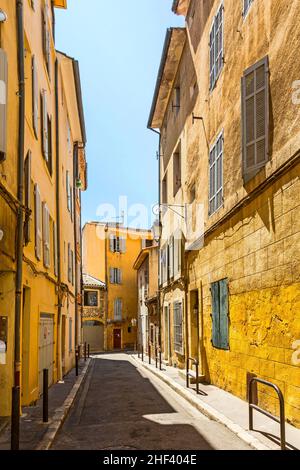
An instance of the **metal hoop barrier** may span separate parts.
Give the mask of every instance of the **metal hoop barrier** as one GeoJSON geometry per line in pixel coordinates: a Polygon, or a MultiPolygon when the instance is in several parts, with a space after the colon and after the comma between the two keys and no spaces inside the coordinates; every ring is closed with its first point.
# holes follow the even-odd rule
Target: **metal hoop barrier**
{"type": "Polygon", "coordinates": [[[189,364],[191,361],[194,366],[195,364],[196,369],[196,393],[199,394],[199,362],[197,359],[189,357],[186,362],[186,385],[188,389],[190,386],[190,378],[195,377],[189,371],[189,364]]]}
{"type": "Polygon", "coordinates": [[[285,420],[285,407],[283,394],[278,386],[272,383],[265,380],[254,377],[249,382],[248,388],[249,406],[249,430],[253,430],[253,409],[261,413],[280,424],[280,432],[281,450],[286,450],[285,420]],[[280,406],[280,418],[273,415],[267,411],[261,408],[252,402],[253,391],[253,387],[254,383],[260,383],[274,389],[278,395],[280,406]]]}

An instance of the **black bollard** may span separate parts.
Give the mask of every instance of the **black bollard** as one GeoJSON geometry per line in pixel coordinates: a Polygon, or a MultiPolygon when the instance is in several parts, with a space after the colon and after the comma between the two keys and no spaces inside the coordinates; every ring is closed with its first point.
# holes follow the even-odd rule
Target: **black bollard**
{"type": "Polygon", "coordinates": [[[90,358],[90,344],[88,344],[88,358],[90,358]]]}
{"type": "Polygon", "coordinates": [[[43,421],[44,423],[48,423],[48,369],[44,369],[43,372],[43,421]]]}
{"type": "Polygon", "coordinates": [[[80,375],[79,374],[79,346],[75,353],[75,360],[76,376],[80,375]]]}
{"type": "Polygon", "coordinates": [[[149,365],[151,365],[151,346],[149,342],[148,349],[148,353],[149,365]]]}
{"type": "Polygon", "coordinates": [[[86,361],[87,357],[87,344],[85,341],[84,346],[84,361],[86,361]]]}

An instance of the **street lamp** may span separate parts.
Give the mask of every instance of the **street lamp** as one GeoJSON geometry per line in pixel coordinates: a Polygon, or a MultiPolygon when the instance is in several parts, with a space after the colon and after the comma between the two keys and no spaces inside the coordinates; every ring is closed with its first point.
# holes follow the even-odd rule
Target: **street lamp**
{"type": "Polygon", "coordinates": [[[6,21],[7,19],[7,15],[1,8],[0,11],[0,21],[1,23],[6,21]]]}

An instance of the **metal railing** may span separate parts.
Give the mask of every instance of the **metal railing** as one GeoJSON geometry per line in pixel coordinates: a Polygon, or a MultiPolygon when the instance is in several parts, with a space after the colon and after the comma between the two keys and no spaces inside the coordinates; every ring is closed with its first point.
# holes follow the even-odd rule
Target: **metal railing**
{"type": "Polygon", "coordinates": [[[187,388],[190,388],[190,378],[194,378],[194,376],[189,370],[189,365],[191,361],[194,366],[195,364],[196,372],[196,393],[199,394],[199,361],[194,358],[188,357],[186,363],[186,384],[187,388]]]}
{"type": "Polygon", "coordinates": [[[281,450],[286,450],[285,420],[285,411],[284,398],[282,393],[279,387],[272,383],[265,380],[255,377],[250,379],[248,387],[249,411],[249,430],[253,430],[253,411],[254,409],[280,424],[280,432],[281,450]],[[254,383],[260,383],[271,388],[275,390],[278,396],[280,405],[280,418],[273,415],[267,411],[259,407],[258,405],[254,404],[252,399],[253,393],[253,387],[254,383]]]}
{"type": "Polygon", "coordinates": [[[143,363],[144,359],[144,349],[143,345],[139,345],[137,346],[138,352],[138,358],[142,357],[141,358],[143,363]]]}

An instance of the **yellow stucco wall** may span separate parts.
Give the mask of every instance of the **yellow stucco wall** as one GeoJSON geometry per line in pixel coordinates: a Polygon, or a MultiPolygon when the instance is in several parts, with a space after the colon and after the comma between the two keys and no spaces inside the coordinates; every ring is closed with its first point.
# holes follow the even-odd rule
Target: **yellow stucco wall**
{"type": "MultiPolygon", "coordinates": [[[[283,0],[254,1],[245,19],[241,15],[241,2],[224,0],[224,65],[214,91],[209,91],[209,35],[213,19],[220,5],[219,1],[193,2],[187,22],[187,39],[174,83],[181,83],[181,105],[176,118],[172,109],[173,95],[171,91],[162,126],[161,151],[161,175],[168,178],[168,203],[179,204],[190,203],[190,190],[195,183],[195,208],[198,203],[204,208],[204,246],[199,251],[187,252],[185,278],[187,282],[188,352],[193,355],[198,352],[195,348],[197,323],[192,317],[191,290],[199,289],[199,354],[203,371],[207,380],[245,399],[248,371],[279,385],[285,395],[287,420],[300,427],[299,402],[300,364],[298,351],[300,336],[299,313],[299,252],[300,228],[298,219],[299,197],[300,106],[293,102],[293,87],[300,74],[300,68],[296,50],[300,40],[300,3],[283,0]],[[264,168],[245,185],[242,176],[241,91],[240,83],[244,70],[269,55],[270,79],[270,158],[264,168]],[[229,351],[214,349],[211,343],[212,330],[211,283],[225,278],[229,279],[229,351]],[[223,175],[224,201],[219,210],[210,216],[208,212],[209,176],[209,149],[222,129],[224,134],[223,175]],[[181,142],[182,186],[174,198],[173,191],[173,154],[181,142]],[[283,165],[298,154],[298,162],[254,195],[254,191],[283,165]],[[221,223],[221,219],[243,199],[249,197],[247,202],[221,223]],[[192,121],[192,112],[203,120],[192,121]]],[[[272,393],[259,386],[259,403],[272,412],[278,413],[278,404],[272,393]]],[[[172,234],[172,215],[163,216],[163,240],[172,234]]],[[[164,287],[164,301],[172,304],[177,294],[177,286],[164,287]]],[[[173,331],[171,318],[171,336],[173,331]]]]}

